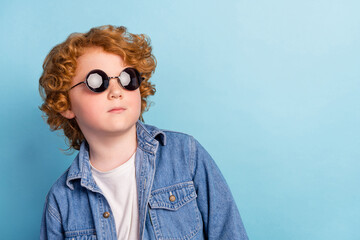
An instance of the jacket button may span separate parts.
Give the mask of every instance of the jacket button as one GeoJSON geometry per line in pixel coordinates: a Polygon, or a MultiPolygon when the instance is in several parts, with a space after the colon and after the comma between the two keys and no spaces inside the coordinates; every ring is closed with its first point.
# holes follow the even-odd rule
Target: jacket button
{"type": "Polygon", "coordinates": [[[108,212],[104,212],[103,215],[104,218],[108,218],[110,215],[110,213],[108,212]]]}
{"type": "Polygon", "coordinates": [[[173,202],[176,200],[176,197],[173,195],[172,194],[169,198],[170,201],[173,202]]]}

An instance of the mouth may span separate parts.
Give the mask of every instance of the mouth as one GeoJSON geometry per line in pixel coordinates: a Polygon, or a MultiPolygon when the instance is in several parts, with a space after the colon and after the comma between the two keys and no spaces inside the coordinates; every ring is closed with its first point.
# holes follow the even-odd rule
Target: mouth
{"type": "Polygon", "coordinates": [[[108,112],[113,113],[120,113],[126,110],[125,108],[119,107],[118,108],[114,108],[108,111],[108,112]]]}

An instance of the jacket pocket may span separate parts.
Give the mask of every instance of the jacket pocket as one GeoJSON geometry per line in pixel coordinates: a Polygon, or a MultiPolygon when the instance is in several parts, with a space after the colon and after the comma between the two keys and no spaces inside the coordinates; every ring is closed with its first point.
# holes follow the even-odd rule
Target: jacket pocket
{"type": "Polygon", "coordinates": [[[192,239],[200,230],[202,222],[200,213],[197,205],[196,198],[197,197],[194,185],[192,181],[177,184],[152,191],[149,201],[150,209],[149,211],[151,220],[157,239],[178,240],[192,239]]]}
{"type": "Polygon", "coordinates": [[[65,234],[65,240],[97,240],[96,233],[95,229],[84,229],[86,230],[82,230],[66,231],[65,234]]]}

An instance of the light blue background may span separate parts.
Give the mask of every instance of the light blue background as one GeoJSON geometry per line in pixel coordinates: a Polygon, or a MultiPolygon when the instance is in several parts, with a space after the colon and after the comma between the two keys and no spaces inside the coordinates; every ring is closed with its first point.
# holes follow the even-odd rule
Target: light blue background
{"type": "Polygon", "coordinates": [[[217,162],[233,192],[250,239],[274,239],[278,240],[299,239],[360,239],[360,170],[359,129],[360,111],[360,2],[355,0],[307,0],[287,1],[283,0],[195,1],[106,1],[36,1],[1,1],[0,6],[1,95],[0,186],[1,239],[37,239],[45,196],[51,185],[71,163],[74,156],[66,156],[58,149],[66,147],[60,133],[50,132],[37,107],[41,102],[38,92],[38,79],[42,71],[42,62],[52,47],[61,42],[72,32],[84,32],[95,26],[110,24],[126,26],[131,33],[147,33],[152,39],[153,51],[159,63],[152,81],[157,85],[157,94],[150,99],[154,102],[149,112],[144,115],[145,122],[163,128],[189,133],[201,142],[217,162]]]}

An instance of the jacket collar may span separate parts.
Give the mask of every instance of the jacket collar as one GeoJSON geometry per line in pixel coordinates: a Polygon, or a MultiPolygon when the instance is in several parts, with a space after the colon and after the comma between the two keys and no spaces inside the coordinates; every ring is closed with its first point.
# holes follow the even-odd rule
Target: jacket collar
{"type": "MultiPolygon", "coordinates": [[[[89,146],[85,139],[82,143],[78,154],[69,168],[67,177],[66,184],[71,190],[74,190],[73,180],[80,179],[82,185],[90,190],[99,192],[101,191],[95,183],[92,177],[90,164],[89,161],[89,146]]],[[[138,120],[136,123],[136,125],[138,148],[140,148],[144,151],[150,153],[155,154],[154,152],[159,142],[163,145],[166,145],[166,136],[164,132],[157,128],[157,127],[145,124],[138,120]]]]}

